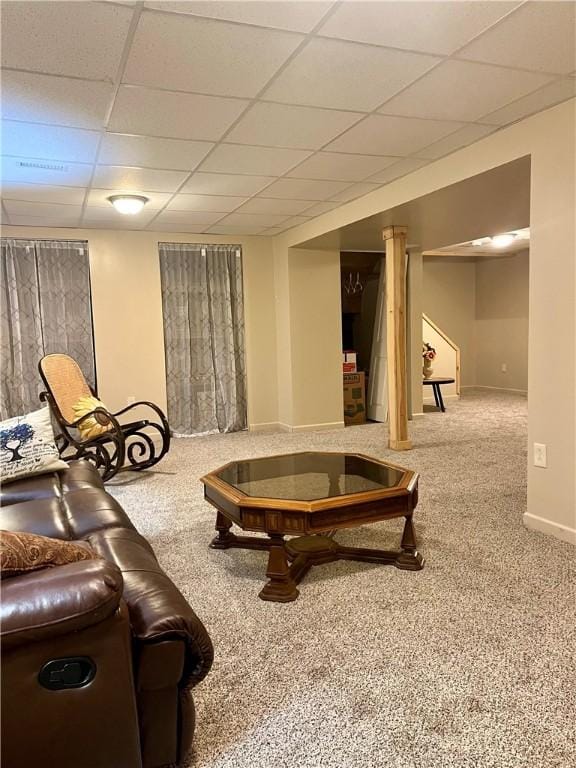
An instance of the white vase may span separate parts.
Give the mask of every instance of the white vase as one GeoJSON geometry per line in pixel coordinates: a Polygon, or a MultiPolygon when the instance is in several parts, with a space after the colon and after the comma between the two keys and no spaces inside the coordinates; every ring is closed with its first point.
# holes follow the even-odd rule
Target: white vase
{"type": "Polygon", "coordinates": [[[433,369],[431,366],[431,362],[429,359],[425,358],[423,362],[423,376],[426,380],[427,379],[431,378],[433,374],[433,369]]]}

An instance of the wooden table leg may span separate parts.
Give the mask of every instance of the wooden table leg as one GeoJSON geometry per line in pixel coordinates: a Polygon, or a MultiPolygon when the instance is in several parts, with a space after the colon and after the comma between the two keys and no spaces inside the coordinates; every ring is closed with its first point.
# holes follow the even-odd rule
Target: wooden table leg
{"type": "Polygon", "coordinates": [[[259,597],[263,600],[278,602],[289,602],[297,599],[299,592],[291,576],[282,535],[272,534],[269,536],[270,542],[268,565],[266,574],[269,580],[260,592],[259,597]]]}
{"type": "Polygon", "coordinates": [[[236,537],[230,531],[233,523],[218,510],[217,512],[215,528],[218,533],[214,538],[210,544],[210,548],[221,549],[226,549],[231,546],[236,537]]]}
{"type": "Polygon", "coordinates": [[[395,564],[398,568],[410,570],[420,570],[423,566],[423,558],[417,550],[415,533],[411,514],[405,517],[405,523],[401,543],[402,552],[398,556],[395,564]]]}

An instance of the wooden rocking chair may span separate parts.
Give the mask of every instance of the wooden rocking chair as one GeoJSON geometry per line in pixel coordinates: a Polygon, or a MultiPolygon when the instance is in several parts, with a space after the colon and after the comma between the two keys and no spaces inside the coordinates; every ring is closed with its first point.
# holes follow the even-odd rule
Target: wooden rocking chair
{"type": "Polygon", "coordinates": [[[49,354],[40,360],[39,371],[46,388],[40,395],[41,400],[47,402],[57,424],[56,441],[61,457],[66,460],[83,458],[92,462],[102,474],[103,480],[108,480],[123,469],[139,471],[157,464],[170,449],[170,429],[164,413],[155,404],[145,401],[136,402],[114,413],[110,412],[100,403],[96,403],[94,408],[78,416],[80,402],[88,403],[97,396],[90,388],[80,368],[74,359],[64,354],[49,354]],[[127,423],[120,423],[117,418],[142,405],[154,411],[157,420],[143,419],[127,423]],[[159,434],[162,440],[160,448],[155,444],[153,430],[159,434]]]}

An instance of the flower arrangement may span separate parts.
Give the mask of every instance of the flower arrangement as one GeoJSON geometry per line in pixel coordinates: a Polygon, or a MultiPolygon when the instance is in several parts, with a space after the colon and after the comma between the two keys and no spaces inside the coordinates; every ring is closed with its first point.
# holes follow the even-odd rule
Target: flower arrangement
{"type": "Polygon", "coordinates": [[[427,342],[423,342],[423,348],[422,355],[424,360],[431,361],[435,359],[436,355],[436,350],[427,342]]]}

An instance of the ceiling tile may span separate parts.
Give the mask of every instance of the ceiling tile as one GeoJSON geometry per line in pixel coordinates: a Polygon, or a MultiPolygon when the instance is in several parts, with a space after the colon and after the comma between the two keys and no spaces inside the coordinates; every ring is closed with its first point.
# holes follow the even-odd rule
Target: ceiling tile
{"type": "Polygon", "coordinates": [[[271,227],[266,229],[260,234],[266,237],[272,237],[285,231],[286,230],[282,227],[271,227]]]}
{"type": "Polygon", "coordinates": [[[255,197],[243,205],[238,211],[238,213],[247,213],[264,214],[268,213],[289,215],[293,215],[301,213],[314,204],[313,201],[308,201],[284,199],[271,199],[263,197],[255,197]]]}
{"type": "Polygon", "coordinates": [[[116,230],[123,231],[127,230],[134,231],[144,231],[147,225],[142,221],[126,223],[117,221],[104,221],[89,219],[82,219],[81,228],[103,230],[116,230]]]}
{"type": "Polygon", "coordinates": [[[167,210],[174,211],[211,211],[226,212],[234,210],[247,201],[246,198],[233,196],[217,196],[186,194],[179,194],[167,205],[167,210]]]}
{"type": "Polygon", "coordinates": [[[363,115],[359,113],[259,102],[250,109],[228,135],[226,140],[234,143],[312,149],[321,147],[358,121],[363,115]]]}
{"type": "Polygon", "coordinates": [[[254,176],[206,173],[197,172],[191,178],[182,188],[182,192],[200,194],[250,196],[258,192],[273,181],[275,177],[267,176],[254,176]]]}
{"type": "Polygon", "coordinates": [[[107,111],[113,92],[113,84],[23,72],[4,70],[2,74],[2,114],[5,119],[10,119],[68,126],[72,127],[100,129],[104,123],[107,111]]]}
{"type": "Polygon", "coordinates": [[[391,50],[335,40],[317,38],[310,41],[279,75],[264,93],[264,98],[282,102],[365,111],[373,109],[435,64],[440,59],[423,55],[391,50]]]}
{"type": "Polygon", "coordinates": [[[344,189],[349,186],[349,182],[309,180],[287,178],[278,180],[265,190],[267,198],[282,198],[318,201],[325,200],[336,195],[344,189]]]}
{"type": "Polygon", "coordinates": [[[368,153],[389,156],[402,156],[411,154],[425,146],[464,126],[463,122],[454,122],[418,119],[377,115],[373,115],[368,117],[332,143],[326,148],[330,150],[363,154],[368,153]]]}
{"type": "Polygon", "coordinates": [[[123,77],[123,82],[191,92],[252,97],[258,93],[303,39],[299,34],[261,29],[189,16],[144,12],[140,18],[123,77]]]}
{"type": "Polygon", "coordinates": [[[243,111],[249,102],[244,100],[223,98],[170,92],[138,87],[123,86],[119,89],[109,126],[111,131],[122,133],[142,134],[147,136],[214,141],[218,140],[243,111]]]}
{"type": "Polygon", "coordinates": [[[503,21],[482,35],[459,52],[459,56],[464,58],[539,71],[566,74],[573,71],[576,58],[576,4],[572,2],[527,2],[503,21]]]}
{"type": "Polygon", "coordinates": [[[296,226],[306,223],[311,220],[310,217],[304,216],[294,216],[287,220],[281,225],[280,230],[285,231],[296,226]]]}
{"type": "Polygon", "coordinates": [[[337,38],[444,55],[452,53],[518,5],[518,2],[387,2],[384,8],[382,2],[350,2],[342,2],[319,30],[318,34],[337,38]]]}
{"type": "Polygon", "coordinates": [[[128,194],[139,194],[149,198],[145,206],[144,211],[157,211],[164,207],[171,197],[171,193],[162,193],[131,189],[98,189],[94,188],[89,191],[87,201],[87,205],[93,208],[100,207],[112,212],[115,210],[108,199],[112,195],[125,193],[128,194]]]}
{"type": "Polygon", "coordinates": [[[94,187],[102,189],[118,190],[144,189],[161,192],[174,192],[182,184],[188,173],[170,170],[158,170],[141,168],[100,165],[96,167],[93,182],[94,187]]]}
{"type": "Polygon", "coordinates": [[[80,216],[75,213],[64,214],[59,217],[52,216],[48,217],[24,215],[10,215],[10,224],[15,226],[38,227],[64,227],[79,228],[80,216]]]}
{"type": "Polygon", "coordinates": [[[337,202],[318,202],[313,206],[306,210],[306,215],[313,217],[319,216],[332,210],[341,204],[337,202]]]}
{"type": "Polygon", "coordinates": [[[164,0],[160,2],[145,2],[146,7],[213,18],[301,32],[308,32],[313,29],[333,3],[316,0],[314,2],[294,0],[282,1],[282,0],[251,2],[234,0],[188,1],[180,1],[164,0]]]}
{"type": "Polygon", "coordinates": [[[331,199],[340,203],[348,202],[364,195],[376,189],[382,185],[368,182],[362,182],[349,187],[345,190],[333,196],[331,199]]]}
{"type": "Polygon", "coordinates": [[[556,80],[556,81],[496,111],[482,117],[482,121],[488,123],[496,125],[503,125],[513,121],[518,120],[576,96],[576,82],[572,79],[567,79],[556,80]]]}
{"type": "Polygon", "coordinates": [[[60,220],[78,220],[82,209],[81,205],[64,205],[52,203],[16,201],[12,200],[4,200],[4,206],[11,219],[13,215],[18,216],[30,216],[39,217],[48,220],[54,217],[60,220]]]}
{"type": "Polygon", "coordinates": [[[134,229],[141,229],[149,223],[155,216],[157,211],[146,208],[136,215],[132,216],[125,215],[118,212],[109,204],[107,208],[104,208],[99,205],[94,206],[88,205],[85,209],[82,223],[99,224],[105,227],[109,226],[114,227],[134,229]]]}
{"type": "Polygon", "coordinates": [[[128,8],[107,4],[80,2],[10,2],[2,4],[2,66],[90,79],[112,81],[117,72],[133,11],[128,8]]]}
{"type": "Polygon", "coordinates": [[[2,124],[2,152],[7,155],[21,157],[33,157],[51,160],[94,163],[99,140],[99,133],[95,131],[57,126],[49,126],[37,124],[4,120],[2,124]]]}
{"type": "Polygon", "coordinates": [[[183,233],[202,234],[208,232],[208,226],[195,225],[187,224],[184,222],[176,224],[165,223],[158,223],[158,220],[155,220],[145,228],[149,231],[166,232],[177,234],[175,233],[183,233]]]}
{"type": "Polygon", "coordinates": [[[214,224],[224,216],[226,212],[192,211],[170,211],[166,210],[161,212],[154,222],[163,225],[204,227],[209,226],[214,224]]]}
{"type": "Polygon", "coordinates": [[[517,70],[508,69],[470,62],[450,60],[445,62],[382,106],[379,112],[390,115],[469,121],[476,120],[486,113],[494,110],[540,87],[550,80],[550,76],[517,70]],[[454,94],[458,94],[458,98],[454,98],[454,94]]]}
{"type": "Polygon", "coordinates": [[[201,170],[234,174],[267,175],[278,176],[284,174],[295,165],[308,157],[312,153],[302,150],[257,147],[223,144],[215,148],[214,152],[202,163],[201,170]]]}
{"type": "Polygon", "coordinates": [[[388,183],[395,179],[408,174],[430,163],[430,161],[425,159],[411,158],[407,158],[400,161],[382,172],[377,174],[371,178],[371,180],[380,184],[388,183]]]}
{"type": "Polygon", "coordinates": [[[219,224],[207,230],[209,234],[214,234],[235,236],[236,235],[242,236],[259,235],[264,231],[264,228],[256,225],[248,226],[249,225],[243,226],[239,224],[235,225],[221,225],[219,224]]]}
{"type": "Polygon", "coordinates": [[[458,149],[471,144],[496,130],[494,126],[476,125],[468,125],[452,134],[418,151],[419,157],[434,160],[444,156],[458,149]]]}
{"type": "Polygon", "coordinates": [[[30,158],[2,157],[2,177],[3,183],[10,182],[23,182],[77,187],[89,184],[93,165],[53,161],[46,161],[30,158]]]}
{"type": "Polygon", "coordinates": [[[3,181],[2,186],[2,198],[7,199],[18,200],[32,202],[57,203],[67,205],[82,205],[85,197],[85,189],[77,187],[58,186],[50,185],[3,181]]]}
{"type": "Polygon", "coordinates": [[[107,133],[104,137],[99,156],[99,162],[103,164],[118,165],[132,165],[142,167],[191,171],[198,165],[214,145],[213,143],[172,139],[160,139],[149,137],[107,133]]]}
{"type": "Polygon", "coordinates": [[[397,157],[387,157],[351,154],[341,154],[329,152],[318,152],[289,173],[288,177],[312,179],[323,179],[343,181],[360,181],[380,170],[397,161],[397,157]]]}
{"type": "Polygon", "coordinates": [[[231,225],[252,226],[260,227],[275,226],[282,223],[287,219],[287,215],[283,214],[263,214],[239,213],[231,214],[221,221],[221,225],[227,226],[231,225]]]}

